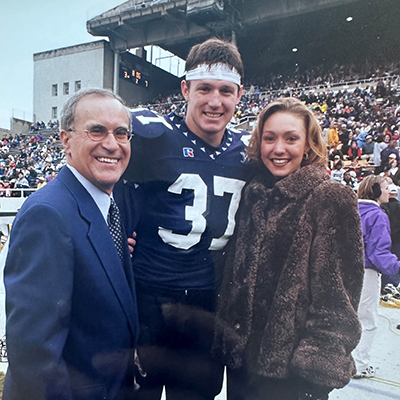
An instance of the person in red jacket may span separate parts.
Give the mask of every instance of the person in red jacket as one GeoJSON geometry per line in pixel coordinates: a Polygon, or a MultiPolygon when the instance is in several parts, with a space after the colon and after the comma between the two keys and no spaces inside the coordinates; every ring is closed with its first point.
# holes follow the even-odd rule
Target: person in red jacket
{"type": "Polygon", "coordinates": [[[357,158],[360,158],[362,154],[362,149],[358,147],[357,142],[356,140],[352,140],[351,145],[348,151],[348,158],[351,160],[353,160],[357,158]]]}

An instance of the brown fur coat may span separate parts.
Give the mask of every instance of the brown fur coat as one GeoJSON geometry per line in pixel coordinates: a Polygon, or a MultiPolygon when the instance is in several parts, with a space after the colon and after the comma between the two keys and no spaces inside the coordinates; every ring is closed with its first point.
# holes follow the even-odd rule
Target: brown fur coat
{"type": "Polygon", "coordinates": [[[331,180],[323,167],[307,166],[277,182],[273,188],[269,188],[265,174],[261,173],[252,180],[245,190],[236,237],[232,244],[234,249],[228,254],[224,281],[221,291],[213,353],[234,369],[246,364],[249,372],[272,378],[283,378],[298,376],[316,384],[331,388],[340,388],[347,384],[354,371],[354,362],[350,354],[360,339],[360,328],[357,311],[364,273],[362,235],[356,198],[351,190],[331,180]]]}

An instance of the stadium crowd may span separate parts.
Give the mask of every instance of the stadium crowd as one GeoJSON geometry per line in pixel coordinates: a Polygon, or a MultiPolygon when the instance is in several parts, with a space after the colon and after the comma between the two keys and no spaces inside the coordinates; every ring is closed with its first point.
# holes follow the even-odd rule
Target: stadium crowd
{"type": "Polygon", "coordinates": [[[261,91],[272,90],[283,90],[290,88],[317,87],[323,85],[333,85],[342,83],[353,82],[358,80],[385,79],[398,75],[399,71],[399,65],[395,63],[390,63],[383,66],[375,62],[369,62],[367,61],[363,64],[354,65],[356,64],[341,65],[337,64],[328,66],[324,65],[317,65],[310,69],[302,71],[296,65],[293,70],[289,70],[284,73],[271,73],[267,76],[263,78],[257,77],[253,83],[262,86],[261,91]]]}
{"type": "MultiPolygon", "coordinates": [[[[396,65],[391,65],[389,69],[344,67],[335,66],[331,71],[324,74],[318,69],[291,76],[271,75],[268,81],[263,87],[251,86],[244,91],[231,122],[231,127],[239,127],[243,121],[254,120],[266,105],[280,97],[297,97],[312,109],[322,129],[324,139],[329,151],[329,161],[328,170],[332,178],[356,190],[363,177],[373,172],[377,174],[381,173],[391,177],[396,185],[400,185],[400,178],[398,145],[400,121],[400,96],[398,90],[400,84],[396,65]],[[373,85],[343,89],[347,83],[358,79],[376,79],[373,85]],[[343,83],[336,89],[331,88],[337,83],[343,83]],[[396,164],[393,158],[390,154],[396,154],[396,164]]],[[[0,190],[0,196],[20,195],[9,189],[16,188],[38,188],[54,178],[65,162],[64,155],[58,136],[59,123],[56,119],[45,124],[42,120],[32,124],[29,133],[5,136],[0,143],[0,190]]],[[[159,98],[146,105],[136,105],[164,114],[174,113],[183,117],[186,112],[186,104],[181,93],[177,93],[163,98],[159,98]]]]}
{"type": "Polygon", "coordinates": [[[59,137],[56,121],[49,126],[40,123],[34,124],[30,131],[26,134],[19,134],[6,136],[1,139],[0,158],[0,197],[21,196],[20,191],[14,191],[11,189],[39,188],[43,186],[57,175],[57,173],[65,163],[64,156],[64,152],[59,141],[59,137]]]}

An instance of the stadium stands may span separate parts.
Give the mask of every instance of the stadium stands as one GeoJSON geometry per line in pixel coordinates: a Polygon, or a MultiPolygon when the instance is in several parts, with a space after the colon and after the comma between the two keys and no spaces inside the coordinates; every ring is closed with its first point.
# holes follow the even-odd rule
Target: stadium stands
{"type": "MultiPolygon", "coordinates": [[[[319,121],[328,145],[328,133],[334,124],[337,128],[340,142],[338,148],[330,149],[330,167],[333,168],[337,154],[346,168],[355,171],[358,180],[377,166],[360,159],[347,161],[349,141],[356,139],[360,148],[366,140],[366,136],[371,135],[374,143],[381,134],[389,134],[390,138],[398,139],[400,123],[400,88],[399,65],[391,64],[385,70],[376,65],[367,65],[363,67],[335,66],[324,74],[316,75],[320,68],[302,73],[294,71],[292,76],[273,76],[264,86],[252,85],[246,88],[231,123],[233,127],[251,129],[255,122],[258,114],[268,103],[281,96],[295,96],[305,102],[315,113],[319,121]]],[[[48,123],[38,122],[33,125],[28,133],[5,137],[0,140],[0,196],[20,196],[18,192],[10,189],[24,188],[18,178],[21,171],[28,182],[30,188],[36,188],[53,179],[65,162],[64,153],[58,136],[58,121],[48,123]]],[[[180,93],[173,93],[167,97],[155,99],[148,104],[130,105],[133,107],[145,107],[163,114],[174,113],[184,115],[186,110],[186,103],[180,93]]]]}

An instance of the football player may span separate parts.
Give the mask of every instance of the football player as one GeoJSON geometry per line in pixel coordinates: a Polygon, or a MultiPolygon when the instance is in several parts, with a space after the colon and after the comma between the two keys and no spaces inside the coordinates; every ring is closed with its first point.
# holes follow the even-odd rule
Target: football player
{"type": "Polygon", "coordinates": [[[138,399],[159,400],[165,385],[167,399],[211,400],[222,390],[223,368],[208,355],[212,337],[212,325],[200,331],[192,323],[197,311],[214,312],[218,282],[216,260],[221,258],[224,248],[235,229],[235,219],[242,191],[249,174],[245,157],[245,141],[242,133],[227,128],[242,94],[243,65],[237,48],[231,43],[214,38],[192,47],[186,61],[186,76],[180,86],[187,103],[186,118],[173,114],[163,116],[148,110],[133,111],[133,138],[131,144],[132,156],[124,178],[137,186],[136,192],[142,200],[139,223],[136,228],[137,240],[132,261],[136,280],[140,326],[139,354],[146,376],[140,378],[138,399]],[[179,315],[179,323],[172,322],[179,315]]]}

